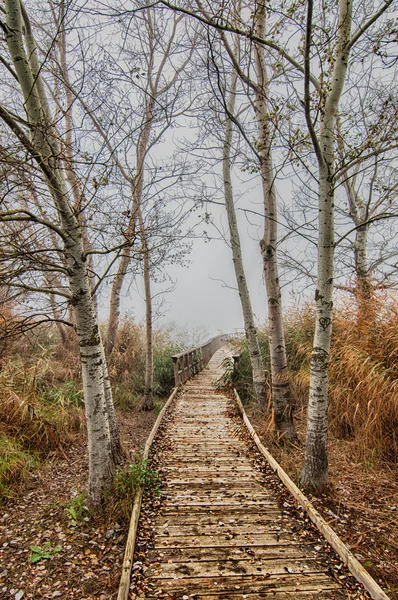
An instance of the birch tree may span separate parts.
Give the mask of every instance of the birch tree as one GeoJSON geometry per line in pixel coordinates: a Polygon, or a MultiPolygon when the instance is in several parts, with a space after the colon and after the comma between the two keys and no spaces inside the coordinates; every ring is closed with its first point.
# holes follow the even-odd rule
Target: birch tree
{"type": "MultiPolygon", "coordinates": [[[[282,301],[277,260],[277,218],[276,196],[272,158],[272,137],[267,96],[271,93],[267,73],[267,63],[263,46],[257,41],[253,44],[254,60],[254,69],[252,69],[251,48],[248,52],[249,60],[247,65],[237,60],[229,39],[222,30],[220,36],[231,62],[250,98],[254,96],[252,100],[257,127],[257,139],[254,150],[255,158],[261,178],[264,212],[264,231],[260,246],[263,262],[268,308],[269,340],[271,364],[272,405],[275,425],[282,438],[287,441],[297,440],[293,417],[293,404],[287,372],[287,359],[284,335],[282,301]]],[[[256,40],[264,39],[267,9],[260,1],[255,7],[252,26],[256,40]]],[[[231,31],[239,31],[235,23],[241,20],[240,12],[234,7],[234,22],[231,18],[231,31]]],[[[198,3],[200,13],[209,24],[213,22],[211,13],[198,3]]],[[[247,142],[251,135],[246,133],[244,136],[247,142]]],[[[239,128],[242,134],[245,129],[243,125],[239,128]]]]}
{"type": "MultiPolygon", "coordinates": [[[[231,169],[231,159],[233,136],[233,122],[231,118],[235,115],[235,110],[238,75],[233,67],[231,79],[225,122],[225,136],[222,162],[225,204],[228,220],[230,241],[235,273],[242,309],[246,339],[247,340],[253,379],[253,393],[258,402],[264,405],[265,401],[265,369],[260,348],[243,262],[242,251],[234,200],[231,169]]],[[[234,55],[236,62],[239,62],[239,40],[235,40],[234,55]]]]}
{"type": "Polygon", "coordinates": [[[319,187],[318,191],[319,207],[318,234],[318,271],[315,297],[316,311],[315,331],[310,371],[310,387],[306,446],[304,467],[301,476],[301,482],[304,487],[319,491],[323,490],[328,484],[328,454],[327,450],[328,430],[328,368],[332,328],[334,268],[334,200],[336,180],[336,144],[335,131],[340,98],[342,94],[346,78],[350,53],[351,49],[362,35],[387,9],[392,2],[383,2],[379,10],[364,22],[352,34],[353,12],[353,0],[340,0],[338,4],[338,17],[332,70],[325,86],[321,88],[320,99],[319,131],[316,130],[311,109],[310,77],[311,73],[311,52],[314,4],[312,0],[307,1],[307,19],[304,60],[305,65],[304,94],[305,115],[309,132],[317,159],[319,187]]]}
{"type": "MultiPolygon", "coordinates": [[[[8,66],[20,89],[20,104],[26,116],[17,115],[4,104],[0,104],[0,117],[21,146],[36,165],[46,185],[52,204],[52,213],[45,218],[38,214],[31,213],[21,206],[1,214],[3,221],[18,223],[30,222],[47,229],[57,236],[64,259],[64,265],[57,265],[47,261],[47,268],[56,270],[66,276],[67,288],[62,294],[73,306],[81,361],[85,407],[87,423],[89,460],[89,499],[93,507],[100,506],[102,490],[112,481],[116,461],[112,449],[111,434],[117,435],[117,430],[111,430],[110,417],[106,400],[103,349],[87,269],[87,253],[84,247],[82,228],[70,194],[60,159],[62,148],[59,135],[55,125],[41,72],[38,50],[28,15],[20,0],[7,0],[5,4],[6,19],[2,26],[11,62],[8,66]]],[[[30,286],[30,291],[50,295],[55,291],[43,287],[30,286]]],[[[9,263],[18,281],[19,276],[18,269],[14,270],[15,263],[9,263]]],[[[14,254],[17,263],[18,253],[14,254]]]]}

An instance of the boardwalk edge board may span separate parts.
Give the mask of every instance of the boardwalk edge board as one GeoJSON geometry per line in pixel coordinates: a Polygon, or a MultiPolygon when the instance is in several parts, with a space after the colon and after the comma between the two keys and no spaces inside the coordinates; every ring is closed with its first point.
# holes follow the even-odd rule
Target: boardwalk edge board
{"type": "MultiPolygon", "coordinates": [[[[117,600],[127,600],[129,594],[130,582],[136,538],[143,494],[143,490],[139,490],[135,495],[128,536],[126,544],[122,568],[122,573],[119,586],[117,600]]],[[[180,388],[176,386],[171,395],[159,414],[151,432],[146,442],[143,453],[143,459],[148,459],[150,449],[156,435],[164,415],[171,404],[180,388]]]]}
{"type": "Polygon", "coordinates": [[[258,449],[295,499],[304,509],[313,523],[324,537],[331,545],[346,565],[352,574],[364,587],[374,600],[391,600],[356,558],[330,526],[326,522],[308,499],[303,493],[295,484],[279,464],[263,445],[253,427],[246,413],[238,393],[235,389],[234,391],[236,402],[244,422],[252,437],[258,449]]]}

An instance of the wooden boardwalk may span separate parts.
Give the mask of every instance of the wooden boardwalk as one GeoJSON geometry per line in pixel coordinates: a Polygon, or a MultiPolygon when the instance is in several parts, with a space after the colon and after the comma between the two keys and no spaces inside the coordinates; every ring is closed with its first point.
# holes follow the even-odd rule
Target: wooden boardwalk
{"type": "Polygon", "coordinates": [[[352,595],[343,588],[337,576],[333,576],[332,560],[324,542],[302,532],[308,525],[304,516],[301,524],[285,510],[269,480],[276,477],[261,468],[262,461],[255,458],[253,449],[238,430],[237,421],[231,411],[231,400],[213,390],[212,382],[222,374],[221,363],[229,351],[224,347],[214,355],[207,369],[185,384],[177,399],[157,452],[158,466],[163,482],[159,508],[153,522],[146,513],[144,530],[150,525],[151,533],[146,542],[141,540],[140,547],[149,546],[145,560],[139,557],[133,568],[130,598],[196,598],[206,600],[246,598],[252,600],[268,597],[280,600],[290,598],[366,598],[368,595],[352,595]]]}

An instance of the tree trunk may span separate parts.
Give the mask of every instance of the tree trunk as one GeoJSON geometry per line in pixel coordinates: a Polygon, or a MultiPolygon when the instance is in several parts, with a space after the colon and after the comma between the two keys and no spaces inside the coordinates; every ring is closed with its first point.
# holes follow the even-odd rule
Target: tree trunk
{"type": "MultiPolygon", "coordinates": [[[[356,228],[355,233],[354,249],[355,285],[355,292],[358,309],[358,323],[359,335],[363,335],[367,338],[370,331],[374,325],[376,316],[372,300],[373,296],[373,287],[370,276],[367,256],[369,225],[368,220],[370,215],[369,210],[369,206],[361,197],[357,183],[357,179],[359,167],[356,168],[352,176],[345,175],[343,183],[347,196],[349,208],[349,214],[356,228]]],[[[341,161],[345,159],[345,150],[343,134],[339,118],[337,117],[336,121],[337,129],[337,148],[339,152],[341,161]]]]}
{"type": "Polygon", "coordinates": [[[68,254],[77,261],[71,264],[71,271],[70,282],[76,318],[76,324],[82,368],[82,374],[88,438],[89,472],[89,495],[90,505],[95,508],[99,508],[103,491],[112,481],[115,465],[112,451],[110,427],[105,392],[103,352],[97,320],[95,308],[91,298],[91,291],[85,264],[79,264],[78,256],[83,254],[83,245],[80,237],[80,243],[76,243],[74,251],[70,247],[68,254]]]}
{"type": "Polygon", "coordinates": [[[102,362],[103,368],[103,375],[105,399],[109,423],[110,438],[110,442],[113,461],[115,465],[119,465],[123,463],[125,455],[120,439],[119,430],[117,424],[113,399],[113,395],[109,373],[103,344],[101,339],[102,362]]]}
{"type": "Polygon", "coordinates": [[[106,341],[106,354],[109,360],[116,342],[117,334],[119,326],[120,314],[120,297],[124,280],[130,260],[131,252],[129,247],[124,249],[123,249],[118,267],[117,273],[115,275],[112,285],[110,298],[109,313],[108,327],[106,341]]]}
{"type": "Polygon", "coordinates": [[[6,40],[25,102],[25,108],[32,133],[31,146],[20,133],[20,139],[31,153],[34,147],[34,157],[41,168],[58,214],[63,237],[65,261],[68,269],[69,284],[76,322],[76,327],[80,353],[88,437],[89,469],[89,499],[91,506],[98,507],[101,503],[102,490],[111,483],[114,471],[114,464],[111,451],[109,422],[105,396],[102,347],[96,313],[92,297],[80,224],[69,200],[67,187],[58,160],[60,153],[59,137],[49,115],[48,105],[40,75],[36,53],[37,51],[28,17],[19,0],[6,0],[7,23],[6,28],[6,40]],[[24,45],[24,35],[29,52],[27,56],[24,45]]]}
{"type": "MultiPolygon", "coordinates": [[[[144,120],[144,127],[138,144],[136,162],[136,178],[131,182],[132,196],[132,209],[128,226],[125,235],[126,241],[131,245],[135,235],[136,224],[140,209],[144,178],[145,161],[152,124],[156,96],[151,96],[146,109],[144,120]]],[[[111,291],[108,330],[106,348],[106,353],[109,358],[115,345],[119,325],[120,309],[120,300],[123,283],[131,260],[131,248],[129,246],[123,250],[117,273],[114,280],[111,291]]]]}
{"type": "MultiPolygon", "coordinates": [[[[287,371],[287,361],[283,322],[282,301],[276,252],[277,248],[277,212],[273,168],[271,154],[271,137],[267,111],[267,102],[266,98],[268,83],[264,48],[256,43],[255,48],[255,62],[257,78],[257,84],[255,88],[255,112],[258,126],[259,138],[259,157],[262,182],[264,205],[264,235],[260,243],[264,269],[264,274],[268,303],[269,337],[271,363],[272,397],[275,425],[283,440],[289,441],[298,441],[293,419],[293,403],[287,371]]],[[[260,2],[256,8],[256,35],[264,38],[265,26],[265,6],[260,2]]]]}
{"type": "MultiPolygon", "coordinates": [[[[340,0],[339,23],[335,53],[335,61],[329,87],[325,93],[325,106],[321,114],[319,139],[315,139],[315,133],[311,122],[309,126],[318,160],[319,170],[319,219],[317,288],[315,293],[316,313],[315,331],[310,369],[310,386],[306,446],[304,465],[301,477],[301,483],[304,488],[319,492],[323,491],[328,484],[328,371],[332,329],[334,260],[334,196],[336,180],[335,165],[335,135],[336,117],[340,98],[344,85],[347,70],[352,16],[352,0],[340,0]]],[[[307,25],[307,37],[312,27],[309,15],[307,25]]],[[[312,14],[312,3],[308,4],[308,9],[312,14]]],[[[307,94],[307,103],[311,102],[307,94]]]]}
{"type": "Polygon", "coordinates": [[[145,296],[146,318],[145,317],[146,329],[146,355],[145,378],[145,383],[144,396],[142,406],[142,411],[149,411],[154,409],[153,396],[154,366],[153,357],[153,327],[152,302],[150,276],[150,261],[149,250],[147,245],[146,232],[141,211],[139,211],[140,234],[143,256],[143,273],[145,296]]]}
{"type": "MultiPolygon", "coordinates": [[[[257,401],[264,406],[266,402],[265,377],[265,372],[258,339],[246,277],[243,264],[241,245],[234,203],[231,173],[231,151],[233,132],[233,125],[231,119],[227,114],[225,126],[225,139],[223,147],[223,174],[225,203],[229,226],[230,240],[235,273],[243,315],[245,331],[253,377],[253,394],[257,401]]],[[[227,105],[228,115],[234,115],[237,81],[237,74],[234,69],[231,80],[231,89],[227,105]]],[[[237,48],[234,53],[237,54],[237,48]]]]}
{"type": "Polygon", "coordinates": [[[367,257],[367,250],[369,225],[364,223],[365,217],[360,225],[357,228],[355,234],[354,251],[356,279],[356,287],[355,291],[356,295],[358,310],[358,334],[367,342],[371,334],[375,327],[376,313],[377,313],[373,294],[374,289],[370,278],[367,257]]]}
{"type": "Polygon", "coordinates": [[[310,389],[307,422],[307,431],[304,467],[301,477],[301,483],[304,488],[320,492],[328,486],[328,370],[332,328],[333,290],[334,260],[334,182],[330,175],[329,169],[325,166],[320,171],[319,198],[318,272],[317,287],[315,296],[316,308],[315,330],[310,368],[310,389]]]}

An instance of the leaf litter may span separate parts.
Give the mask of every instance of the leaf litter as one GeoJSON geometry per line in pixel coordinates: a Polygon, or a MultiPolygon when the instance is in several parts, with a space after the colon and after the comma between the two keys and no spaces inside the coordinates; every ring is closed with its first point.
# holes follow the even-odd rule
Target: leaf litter
{"type": "MultiPolygon", "coordinates": [[[[115,522],[106,522],[99,517],[85,516],[76,521],[67,505],[85,489],[87,478],[87,460],[86,447],[82,439],[77,438],[74,444],[60,456],[55,456],[38,471],[34,472],[26,482],[24,489],[0,508],[0,598],[14,600],[44,600],[54,598],[62,598],[69,600],[110,600],[116,598],[120,577],[128,527],[115,522]]],[[[130,452],[135,452],[143,446],[156,418],[155,414],[147,413],[138,415],[122,413],[119,418],[124,447],[130,452]]]]}

